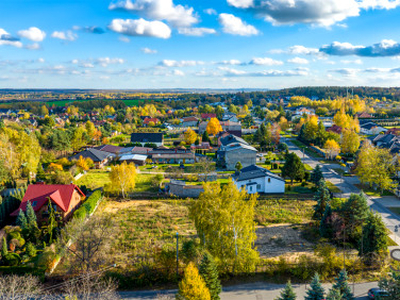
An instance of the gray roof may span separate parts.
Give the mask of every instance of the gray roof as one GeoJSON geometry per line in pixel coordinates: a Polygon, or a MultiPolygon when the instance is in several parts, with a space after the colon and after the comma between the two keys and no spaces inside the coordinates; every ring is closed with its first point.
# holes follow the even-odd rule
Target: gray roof
{"type": "Polygon", "coordinates": [[[221,144],[225,146],[230,144],[233,143],[238,143],[246,145],[249,145],[245,140],[241,138],[236,136],[236,135],[231,134],[227,136],[220,139],[221,144]]]}
{"type": "Polygon", "coordinates": [[[235,174],[232,176],[235,181],[242,181],[259,178],[266,177],[270,177],[281,181],[285,181],[284,179],[264,168],[260,167],[256,165],[252,165],[242,169],[239,174],[235,174]]]}
{"type": "Polygon", "coordinates": [[[234,151],[240,149],[244,149],[256,152],[258,151],[253,147],[249,145],[237,143],[238,144],[228,144],[227,146],[223,146],[221,147],[221,151],[229,152],[230,151],[234,151]]]}
{"type": "Polygon", "coordinates": [[[119,160],[120,161],[129,161],[133,160],[140,161],[145,161],[147,159],[147,155],[135,154],[125,154],[127,155],[122,155],[119,160]]]}
{"type": "Polygon", "coordinates": [[[137,142],[144,143],[161,143],[163,140],[163,133],[132,133],[131,136],[131,142],[133,143],[137,142]]]}
{"type": "Polygon", "coordinates": [[[103,151],[98,150],[93,148],[89,148],[71,157],[70,156],[70,160],[79,159],[81,155],[84,158],[89,158],[94,162],[101,162],[109,157],[114,157],[115,155],[111,153],[103,151]]]}

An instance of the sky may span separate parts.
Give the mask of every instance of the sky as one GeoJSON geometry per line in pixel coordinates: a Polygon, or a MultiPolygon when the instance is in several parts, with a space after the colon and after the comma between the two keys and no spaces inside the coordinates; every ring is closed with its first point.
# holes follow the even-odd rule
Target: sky
{"type": "Polygon", "coordinates": [[[249,88],[274,89],[299,86],[399,86],[400,72],[400,0],[115,0],[0,0],[0,88],[162,89],[171,88],[249,88]]]}

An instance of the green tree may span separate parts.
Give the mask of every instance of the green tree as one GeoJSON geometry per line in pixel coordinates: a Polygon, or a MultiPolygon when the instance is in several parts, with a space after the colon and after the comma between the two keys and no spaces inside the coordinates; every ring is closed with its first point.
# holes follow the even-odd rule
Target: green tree
{"type": "Polygon", "coordinates": [[[222,291],[222,287],[220,281],[218,277],[218,270],[214,260],[212,256],[207,251],[203,256],[202,260],[199,267],[199,272],[200,274],[203,278],[209,291],[211,296],[211,300],[218,300],[220,299],[219,295],[222,291]]]}
{"type": "Polygon", "coordinates": [[[371,211],[369,211],[362,232],[362,249],[363,253],[361,253],[361,247],[359,254],[361,255],[371,253],[375,253],[380,254],[387,251],[388,247],[388,237],[386,227],[383,222],[382,218],[379,214],[375,214],[371,211]]]}
{"type": "Polygon", "coordinates": [[[323,175],[320,165],[319,164],[313,169],[313,173],[312,171],[310,181],[316,185],[320,182],[320,180],[324,178],[323,175]]]}
{"type": "Polygon", "coordinates": [[[204,131],[203,135],[202,136],[202,142],[210,142],[211,141],[207,132],[208,131],[204,131]]]}
{"type": "Polygon", "coordinates": [[[332,209],[329,203],[328,204],[327,202],[325,211],[321,220],[319,230],[322,237],[328,238],[332,238],[333,236],[334,230],[332,225],[330,221],[331,221],[332,213],[332,209]]]}
{"type": "Polygon", "coordinates": [[[335,289],[331,289],[328,294],[326,298],[326,300],[342,300],[342,295],[339,290],[335,289]]]}
{"type": "Polygon", "coordinates": [[[57,226],[57,223],[55,217],[55,212],[50,199],[48,201],[48,209],[49,217],[47,223],[47,230],[49,237],[49,243],[51,244],[53,241],[53,234],[54,230],[57,226]]]}
{"type": "Polygon", "coordinates": [[[343,217],[346,227],[346,231],[347,231],[346,235],[354,242],[358,244],[361,239],[361,228],[370,210],[366,199],[365,194],[361,193],[359,194],[351,194],[348,200],[343,203],[339,213],[343,217]]]}
{"type": "Polygon", "coordinates": [[[235,168],[239,173],[242,168],[242,165],[240,161],[238,161],[235,166],[235,168]]]}
{"type": "Polygon", "coordinates": [[[388,296],[387,299],[400,299],[400,273],[396,272],[393,272],[388,275],[389,276],[381,277],[378,284],[379,288],[384,290],[388,292],[388,296]]]}
{"type": "Polygon", "coordinates": [[[305,168],[303,163],[302,163],[300,158],[294,153],[290,153],[286,155],[286,160],[284,165],[282,169],[282,176],[285,177],[289,177],[291,180],[291,184],[293,184],[293,180],[301,180],[304,178],[305,174],[305,168]]]}
{"type": "Polygon", "coordinates": [[[37,218],[33,208],[30,201],[27,202],[26,211],[26,216],[28,227],[29,229],[36,228],[37,228],[37,218]]]}
{"type": "Polygon", "coordinates": [[[295,300],[297,297],[294,291],[290,281],[289,280],[285,287],[282,291],[280,295],[281,296],[275,299],[277,300],[295,300]]]}
{"type": "Polygon", "coordinates": [[[254,270],[256,264],[258,260],[258,253],[253,247],[256,237],[254,219],[254,210],[257,198],[257,195],[248,195],[244,189],[239,191],[233,181],[231,180],[222,188],[219,182],[203,183],[204,191],[197,201],[193,202],[190,208],[190,217],[194,221],[196,229],[202,243],[211,254],[217,259],[224,261],[226,267],[234,265],[235,270],[246,272],[254,270]]]}
{"type": "Polygon", "coordinates": [[[5,237],[3,237],[2,242],[1,257],[4,259],[8,253],[8,251],[7,242],[5,237]]]}
{"type": "Polygon", "coordinates": [[[347,273],[345,269],[342,269],[340,272],[338,277],[336,279],[335,277],[335,282],[332,287],[333,289],[337,289],[340,293],[342,295],[342,299],[345,300],[353,300],[354,298],[354,296],[348,283],[348,278],[347,273]]]}
{"type": "Polygon", "coordinates": [[[326,183],[323,179],[319,181],[317,193],[314,198],[314,200],[318,203],[314,206],[314,210],[313,219],[316,220],[321,220],[323,216],[326,209],[327,204],[331,201],[331,198],[329,190],[326,185],[326,183]]]}
{"type": "Polygon", "coordinates": [[[210,293],[203,279],[199,274],[198,270],[192,261],[191,261],[185,269],[184,277],[179,284],[179,288],[177,296],[176,294],[176,299],[183,300],[210,300],[211,298],[210,293]]]}
{"type": "Polygon", "coordinates": [[[28,242],[26,246],[26,254],[30,257],[32,258],[36,256],[37,251],[34,245],[30,242],[28,242]]]}
{"type": "Polygon", "coordinates": [[[325,299],[324,296],[324,289],[321,284],[320,279],[318,274],[316,273],[314,276],[310,285],[310,287],[307,291],[307,295],[305,296],[305,300],[321,300],[325,299]]]}
{"type": "Polygon", "coordinates": [[[22,230],[26,230],[28,227],[28,222],[26,217],[25,214],[21,208],[19,211],[19,213],[16,222],[16,223],[22,230]]]}

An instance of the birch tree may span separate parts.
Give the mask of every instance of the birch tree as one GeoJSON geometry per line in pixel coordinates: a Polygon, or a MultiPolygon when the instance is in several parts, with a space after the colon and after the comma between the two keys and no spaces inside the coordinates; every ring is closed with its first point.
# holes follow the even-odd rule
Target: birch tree
{"type": "Polygon", "coordinates": [[[137,176],[136,166],[132,163],[128,164],[124,161],[121,165],[117,165],[113,166],[109,175],[111,182],[110,190],[121,193],[123,198],[125,198],[127,193],[133,191],[136,181],[136,174],[137,176]]]}

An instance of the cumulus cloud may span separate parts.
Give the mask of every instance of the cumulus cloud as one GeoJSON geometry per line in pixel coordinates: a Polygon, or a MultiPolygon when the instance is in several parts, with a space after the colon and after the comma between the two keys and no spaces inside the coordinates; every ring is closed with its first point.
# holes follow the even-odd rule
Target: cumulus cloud
{"type": "Polygon", "coordinates": [[[174,70],[173,73],[175,76],[184,76],[185,74],[183,71],[179,70],[174,70]]]}
{"type": "Polygon", "coordinates": [[[223,13],[219,15],[219,23],[221,24],[223,32],[234,35],[247,36],[255,35],[259,34],[259,31],[253,26],[246,23],[239,18],[231,14],[223,13]]]}
{"type": "Polygon", "coordinates": [[[41,48],[39,44],[38,43],[34,43],[32,44],[26,45],[23,47],[29,50],[37,50],[41,48]]]}
{"type": "Polygon", "coordinates": [[[342,56],[353,55],[357,56],[370,57],[379,57],[396,56],[400,55],[400,44],[393,40],[383,40],[379,43],[375,44],[371,46],[353,45],[351,43],[347,43],[333,42],[332,44],[323,46],[320,49],[320,51],[329,55],[342,56]]]}
{"type": "Polygon", "coordinates": [[[340,74],[344,76],[350,77],[354,77],[359,71],[358,69],[346,68],[341,68],[343,69],[339,69],[329,70],[329,72],[332,72],[340,74]]]}
{"type": "Polygon", "coordinates": [[[289,63],[298,64],[308,64],[309,62],[308,60],[303,58],[298,57],[294,57],[296,58],[290,59],[288,61],[289,63]]]}
{"type": "Polygon", "coordinates": [[[357,59],[355,60],[341,60],[341,63],[346,64],[355,64],[359,65],[363,64],[363,61],[361,59],[357,59]]]}
{"type": "Polygon", "coordinates": [[[203,36],[207,34],[215,34],[216,32],[216,30],[211,28],[195,27],[188,27],[184,28],[178,28],[178,33],[183,35],[190,36],[203,36]]]}
{"type": "Polygon", "coordinates": [[[280,70],[266,70],[255,72],[250,72],[224,67],[219,67],[220,70],[225,71],[224,77],[225,76],[233,76],[254,77],[281,77],[302,76],[307,76],[309,73],[309,69],[305,68],[296,68],[298,69],[284,71],[280,70]]]}
{"type": "Polygon", "coordinates": [[[54,31],[51,36],[51,37],[67,41],[72,41],[76,40],[78,36],[73,32],[70,30],[66,31],[54,31]]]}
{"type": "Polygon", "coordinates": [[[188,67],[200,65],[204,65],[204,62],[200,61],[188,60],[184,60],[178,61],[174,60],[170,60],[164,59],[166,60],[162,60],[159,64],[159,66],[168,67],[188,67]]]}
{"type": "Polygon", "coordinates": [[[112,10],[119,9],[135,12],[144,15],[145,17],[157,20],[164,20],[168,22],[172,25],[176,27],[190,27],[198,22],[198,17],[194,13],[193,8],[188,7],[180,5],[175,5],[172,0],[137,0],[132,2],[131,0],[122,0],[111,3],[108,8],[112,10]]]}
{"type": "Polygon", "coordinates": [[[124,59],[120,58],[116,58],[102,57],[104,58],[100,58],[96,59],[96,63],[104,67],[106,67],[110,64],[122,64],[124,63],[124,59]]]}
{"type": "Polygon", "coordinates": [[[20,48],[24,45],[19,41],[19,39],[12,36],[6,31],[4,29],[0,28],[0,45],[8,45],[20,48]]]}
{"type": "Polygon", "coordinates": [[[278,65],[283,65],[283,62],[281,61],[275,60],[271,58],[265,57],[263,58],[253,58],[250,62],[250,64],[257,65],[265,65],[269,66],[278,65]]]}
{"type": "Polygon", "coordinates": [[[152,49],[145,47],[140,49],[142,50],[141,51],[146,54],[156,54],[157,52],[157,50],[152,49]]]}
{"type": "Polygon", "coordinates": [[[393,9],[400,5],[400,0],[363,0],[359,2],[359,6],[364,9],[393,9]]]}
{"type": "Polygon", "coordinates": [[[209,15],[217,15],[217,11],[215,9],[211,8],[207,9],[205,9],[204,12],[205,13],[209,15]]]}
{"type": "Polygon", "coordinates": [[[141,18],[137,20],[129,19],[124,20],[122,19],[114,19],[108,27],[112,31],[131,36],[140,36],[155,37],[159,38],[168,39],[171,35],[171,29],[165,23],[158,21],[147,21],[141,18]]]}
{"type": "Polygon", "coordinates": [[[253,6],[254,5],[253,0],[227,0],[227,2],[228,4],[237,8],[248,8],[253,6]]]}
{"type": "Polygon", "coordinates": [[[232,60],[225,60],[220,62],[219,64],[226,65],[240,65],[242,64],[240,60],[234,59],[230,59],[232,60]]]}
{"type": "Polygon", "coordinates": [[[232,75],[234,76],[245,75],[249,73],[243,70],[239,70],[231,68],[225,67],[219,67],[218,69],[226,72],[225,75],[226,76],[232,76],[232,75]]]}
{"type": "Polygon", "coordinates": [[[36,27],[30,27],[29,29],[23,30],[18,31],[18,35],[23,38],[26,38],[32,41],[36,42],[40,42],[44,40],[46,36],[46,33],[43,31],[36,27]]]}

